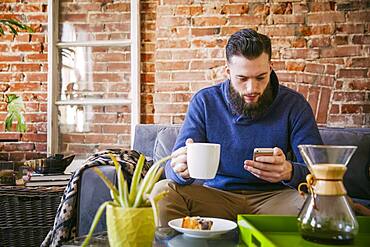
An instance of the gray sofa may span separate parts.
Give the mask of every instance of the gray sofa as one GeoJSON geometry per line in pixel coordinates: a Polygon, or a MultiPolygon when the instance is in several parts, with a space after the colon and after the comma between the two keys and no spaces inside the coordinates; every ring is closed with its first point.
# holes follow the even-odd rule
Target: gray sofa
{"type": "MultiPolygon", "coordinates": [[[[370,208],[370,128],[320,128],[320,133],[325,144],[332,145],[356,145],[358,147],[348,166],[348,170],[345,176],[344,182],[349,195],[370,208]]],[[[156,160],[170,154],[181,126],[175,125],[140,124],[136,126],[133,149],[142,152],[147,156],[156,160]]],[[[103,183],[91,169],[88,169],[83,172],[80,184],[78,206],[78,236],[85,235],[88,231],[96,211],[103,201],[110,200],[109,191],[103,183]]],[[[115,183],[116,178],[114,168],[109,166],[102,167],[103,172],[115,183]]],[[[95,231],[99,232],[106,230],[105,218],[104,214],[95,231]]]]}

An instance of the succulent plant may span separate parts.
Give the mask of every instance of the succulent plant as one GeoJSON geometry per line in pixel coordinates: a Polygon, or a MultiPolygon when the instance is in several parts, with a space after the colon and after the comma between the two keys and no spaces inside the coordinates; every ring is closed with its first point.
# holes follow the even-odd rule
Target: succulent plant
{"type": "Polygon", "coordinates": [[[88,234],[82,245],[83,246],[87,246],[98,222],[107,205],[125,208],[129,208],[152,207],[153,209],[154,218],[156,225],[158,222],[158,210],[156,206],[157,202],[163,198],[168,191],[164,191],[152,197],[149,196],[155,184],[159,179],[163,171],[163,167],[160,167],[160,164],[172,158],[170,155],[158,161],[152,165],[144,177],[145,178],[141,178],[141,173],[144,165],[145,157],[141,154],[134,171],[131,183],[130,189],[129,191],[127,180],[123,177],[122,169],[115,156],[109,154],[114,164],[117,174],[118,188],[108,179],[98,167],[94,167],[93,169],[110,190],[112,201],[106,201],[98,209],[88,234]]]}

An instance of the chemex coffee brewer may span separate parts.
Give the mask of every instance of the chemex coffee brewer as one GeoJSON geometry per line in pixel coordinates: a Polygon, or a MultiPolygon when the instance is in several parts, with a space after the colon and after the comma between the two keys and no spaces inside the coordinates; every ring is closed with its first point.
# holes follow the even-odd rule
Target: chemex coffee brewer
{"type": "Polygon", "coordinates": [[[356,146],[337,146],[315,145],[298,145],[300,152],[311,173],[307,177],[307,182],[300,185],[298,189],[301,191],[302,185],[306,185],[310,194],[306,200],[298,216],[298,227],[301,234],[304,239],[315,242],[337,244],[348,244],[352,242],[358,232],[358,224],[352,210],[346,197],[346,191],[342,180],[347,168],[346,166],[357,148],[356,146]]]}

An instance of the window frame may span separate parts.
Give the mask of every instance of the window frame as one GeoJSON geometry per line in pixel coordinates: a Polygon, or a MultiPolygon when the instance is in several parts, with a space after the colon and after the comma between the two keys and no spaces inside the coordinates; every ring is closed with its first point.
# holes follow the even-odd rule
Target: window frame
{"type": "Polygon", "coordinates": [[[130,0],[130,39],[126,39],[109,41],[66,42],[61,42],[58,40],[59,28],[59,0],[48,0],[48,93],[47,122],[47,155],[57,154],[59,149],[58,116],[58,111],[57,107],[60,105],[124,105],[131,104],[131,147],[132,149],[134,138],[135,126],[140,123],[140,71],[140,0],[130,0]],[[60,48],[77,47],[77,46],[100,47],[130,47],[131,65],[131,100],[113,99],[99,99],[77,100],[58,100],[58,95],[57,84],[60,83],[59,79],[58,52],[60,48]]]}

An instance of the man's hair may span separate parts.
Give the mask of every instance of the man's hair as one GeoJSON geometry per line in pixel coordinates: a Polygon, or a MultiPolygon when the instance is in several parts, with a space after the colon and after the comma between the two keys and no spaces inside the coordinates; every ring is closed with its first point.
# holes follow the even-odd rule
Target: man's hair
{"type": "Polygon", "coordinates": [[[243,29],[231,35],[226,46],[226,56],[228,63],[233,56],[243,56],[248,59],[252,60],[260,56],[264,52],[268,54],[269,60],[271,59],[271,42],[270,38],[265,35],[258,33],[252,29],[243,29]]]}

